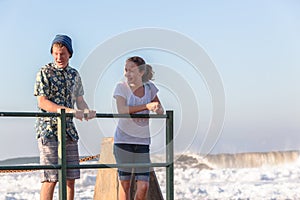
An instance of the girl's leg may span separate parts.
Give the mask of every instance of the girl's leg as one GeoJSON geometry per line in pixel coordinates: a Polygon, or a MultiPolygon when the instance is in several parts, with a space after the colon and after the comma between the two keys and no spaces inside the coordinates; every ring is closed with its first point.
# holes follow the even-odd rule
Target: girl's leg
{"type": "Polygon", "coordinates": [[[119,183],[119,188],[118,192],[119,200],[130,200],[130,180],[120,180],[119,183]]]}
{"type": "Polygon", "coordinates": [[[147,198],[147,194],[149,186],[149,182],[147,181],[137,181],[137,190],[135,196],[135,200],[146,200],[147,198]]]}

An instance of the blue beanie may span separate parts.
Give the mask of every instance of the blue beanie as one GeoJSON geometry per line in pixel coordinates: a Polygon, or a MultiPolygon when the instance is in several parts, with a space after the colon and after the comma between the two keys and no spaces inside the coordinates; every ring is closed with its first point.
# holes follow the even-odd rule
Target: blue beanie
{"type": "Polygon", "coordinates": [[[57,34],[52,42],[50,51],[52,55],[52,50],[53,44],[58,43],[60,43],[64,45],[68,50],[70,54],[70,58],[72,57],[73,51],[72,46],[72,42],[71,38],[66,35],[62,35],[58,34],[58,36],[57,34]]]}

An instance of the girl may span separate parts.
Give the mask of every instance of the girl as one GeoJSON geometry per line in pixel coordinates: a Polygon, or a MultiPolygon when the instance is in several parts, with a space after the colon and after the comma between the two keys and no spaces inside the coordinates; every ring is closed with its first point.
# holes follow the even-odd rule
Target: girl
{"type": "MultiPolygon", "coordinates": [[[[118,83],[114,92],[114,97],[116,100],[117,109],[119,114],[149,114],[150,111],[154,112],[158,114],[163,114],[164,110],[157,95],[158,89],[151,81],[154,73],[151,66],[145,63],[145,62],[141,57],[135,56],[126,60],[124,74],[127,81],[118,83]]],[[[115,133],[114,140],[114,153],[117,163],[150,163],[149,146],[151,141],[150,140],[149,119],[145,118],[139,118],[127,119],[123,118],[119,120],[115,133]]],[[[149,168],[137,168],[133,169],[129,168],[119,168],[118,172],[120,184],[119,189],[119,200],[129,200],[130,196],[130,182],[132,173],[134,173],[137,184],[135,199],[146,199],[149,186],[149,168]]]]}

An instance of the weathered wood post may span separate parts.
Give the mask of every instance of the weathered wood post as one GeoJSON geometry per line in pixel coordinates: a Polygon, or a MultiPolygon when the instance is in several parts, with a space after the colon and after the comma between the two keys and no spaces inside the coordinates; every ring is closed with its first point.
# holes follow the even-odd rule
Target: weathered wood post
{"type": "MultiPolygon", "coordinates": [[[[115,168],[106,168],[104,169],[99,169],[98,172],[96,179],[94,194],[94,200],[117,200],[118,198],[118,180],[117,169],[115,168]]],[[[103,138],[101,145],[100,159],[99,162],[101,164],[115,164],[116,162],[113,153],[113,138],[103,138]]]]}
{"type": "MultiPolygon", "coordinates": [[[[103,169],[99,169],[96,179],[94,195],[94,200],[118,200],[118,188],[119,186],[117,170],[116,168],[107,168],[103,169]]],[[[101,145],[100,159],[99,162],[101,164],[115,164],[116,162],[113,153],[113,138],[103,138],[101,145]]],[[[151,171],[150,175],[150,179],[148,196],[148,200],[164,200],[154,171],[151,171]]],[[[131,195],[132,199],[133,199],[136,186],[135,181],[132,180],[131,195]]]]}

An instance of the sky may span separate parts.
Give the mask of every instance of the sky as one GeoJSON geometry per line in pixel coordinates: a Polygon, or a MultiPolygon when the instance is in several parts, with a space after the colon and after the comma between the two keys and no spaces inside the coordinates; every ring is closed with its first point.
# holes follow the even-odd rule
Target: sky
{"type": "MultiPolygon", "coordinates": [[[[202,1],[191,1],[187,2],[177,1],[90,1],[83,3],[68,1],[36,1],[0,0],[0,54],[2,75],[0,81],[1,98],[0,112],[37,112],[36,99],[33,95],[35,76],[40,67],[53,61],[50,51],[50,44],[56,34],[67,34],[72,38],[74,53],[69,64],[81,73],[85,91],[85,97],[89,105],[99,113],[116,113],[112,94],[116,83],[123,79],[123,69],[126,58],[133,55],[142,56],[153,68],[155,72],[155,82],[160,90],[158,94],[166,110],[174,110],[175,120],[175,151],[180,152],[192,151],[199,153],[228,153],[266,151],[297,150],[300,145],[300,80],[298,76],[300,72],[300,2],[296,0],[202,1]]],[[[10,158],[25,156],[37,156],[38,152],[34,127],[35,118],[12,118],[0,117],[0,130],[2,138],[0,142],[0,160],[10,158]]],[[[116,123],[116,119],[95,119],[88,122],[76,122],[80,135],[80,155],[97,155],[101,148],[101,138],[112,137],[116,123]]],[[[164,121],[151,120],[152,137],[152,152],[162,152],[164,148],[164,121]]]]}

